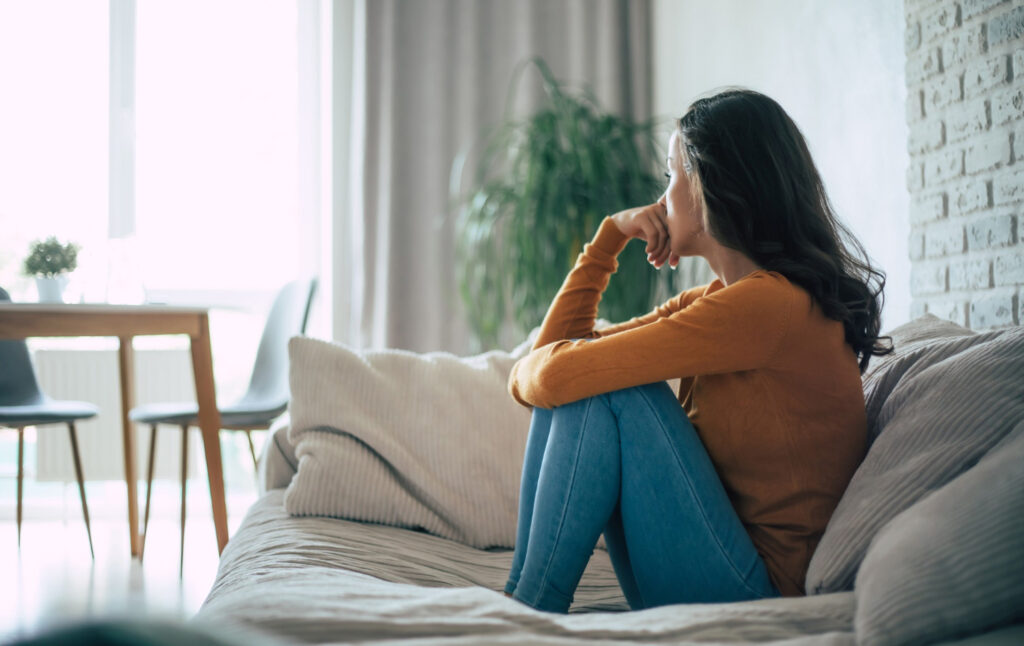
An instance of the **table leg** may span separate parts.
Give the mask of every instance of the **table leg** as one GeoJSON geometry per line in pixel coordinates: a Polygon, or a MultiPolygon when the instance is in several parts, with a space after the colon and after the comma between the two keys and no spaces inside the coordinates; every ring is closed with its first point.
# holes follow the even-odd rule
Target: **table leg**
{"type": "Polygon", "coordinates": [[[218,546],[218,553],[222,552],[228,540],[227,519],[221,453],[219,439],[220,417],[217,409],[210,340],[208,315],[202,314],[200,320],[199,334],[191,338],[192,361],[198,406],[199,406],[198,418],[204,445],[214,523],[218,546]]]}
{"type": "Polygon", "coordinates": [[[131,336],[120,336],[119,341],[119,367],[121,394],[121,404],[123,443],[125,466],[125,479],[127,491],[130,550],[133,557],[140,555],[140,545],[138,531],[138,514],[137,481],[135,465],[135,438],[133,424],[130,418],[130,411],[134,405],[135,388],[134,369],[134,355],[131,336]]]}

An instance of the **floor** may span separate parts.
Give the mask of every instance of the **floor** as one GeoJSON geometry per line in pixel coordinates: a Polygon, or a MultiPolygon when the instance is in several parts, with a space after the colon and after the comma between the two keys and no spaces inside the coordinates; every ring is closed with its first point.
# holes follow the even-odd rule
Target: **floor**
{"type": "MultiPolygon", "coordinates": [[[[0,503],[0,643],[33,634],[43,628],[84,618],[130,616],[142,614],[163,618],[189,618],[199,609],[217,575],[218,555],[206,481],[190,479],[183,569],[179,578],[180,532],[180,484],[169,481],[155,483],[149,532],[143,562],[130,558],[125,488],[123,483],[87,483],[95,561],[91,558],[76,485],[25,481],[24,521],[19,550],[14,509],[13,482],[2,482],[5,494],[0,503]]],[[[229,483],[227,495],[229,536],[237,529],[248,507],[257,499],[256,485],[229,483]]],[[[145,491],[145,483],[140,484],[140,496],[145,491]]]]}

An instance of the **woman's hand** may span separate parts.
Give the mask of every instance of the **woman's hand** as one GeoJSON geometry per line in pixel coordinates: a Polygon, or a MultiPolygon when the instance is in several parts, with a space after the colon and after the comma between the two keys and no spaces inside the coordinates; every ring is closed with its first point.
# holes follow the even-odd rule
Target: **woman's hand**
{"type": "Polygon", "coordinates": [[[648,261],[657,268],[661,268],[667,261],[673,269],[677,266],[680,257],[671,252],[671,247],[667,221],[666,197],[662,195],[658,202],[650,205],[623,210],[611,216],[614,222],[623,234],[632,238],[638,238],[647,242],[646,251],[648,255],[648,261]]]}

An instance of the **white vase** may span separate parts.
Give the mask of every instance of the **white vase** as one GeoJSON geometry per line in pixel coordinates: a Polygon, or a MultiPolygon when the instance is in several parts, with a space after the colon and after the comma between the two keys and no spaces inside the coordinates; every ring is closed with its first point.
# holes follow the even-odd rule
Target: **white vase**
{"type": "Polygon", "coordinates": [[[36,276],[36,283],[39,300],[42,303],[63,303],[63,293],[68,281],[66,273],[51,277],[46,277],[36,276]]]}

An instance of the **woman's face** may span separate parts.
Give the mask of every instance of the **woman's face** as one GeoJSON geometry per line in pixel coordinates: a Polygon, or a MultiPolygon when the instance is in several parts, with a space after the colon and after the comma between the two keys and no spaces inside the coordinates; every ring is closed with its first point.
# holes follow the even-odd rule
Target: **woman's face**
{"type": "Polygon", "coordinates": [[[667,161],[669,184],[663,197],[667,212],[667,220],[672,252],[681,257],[701,255],[703,244],[706,240],[705,225],[701,209],[697,201],[693,199],[692,188],[686,166],[686,157],[681,144],[681,139],[676,131],[672,133],[668,146],[669,154],[667,161]]]}

